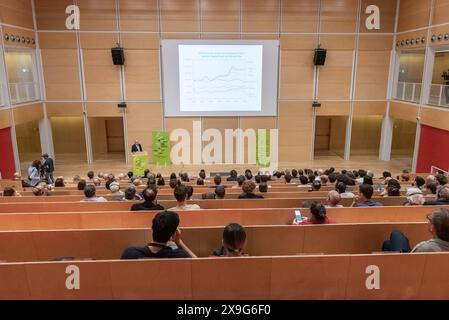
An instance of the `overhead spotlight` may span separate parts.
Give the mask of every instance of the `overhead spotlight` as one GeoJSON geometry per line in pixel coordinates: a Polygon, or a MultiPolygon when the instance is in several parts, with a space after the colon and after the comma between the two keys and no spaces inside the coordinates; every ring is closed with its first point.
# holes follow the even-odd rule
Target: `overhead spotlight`
{"type": "Polygon", "coordinates": [[[29,37],[27,37],[26,40],[27,44],[30,44],[31,41],[29,37]]]}
{"type": "Polygon", "coordinates": [[[444,38],[445,40],[449,40],[449,33],[445,33],[444,38]]]}
{"type": "Polygon", "coordinates": [[[401,42],[401,46],[404,46],[405,45],[405,41],[403,39],[401,42]]]}
{"type": "Polygon", "coordinates": [[[421,38],[421,42],[423,45],[426,41],[426,38],[424,37],[421,38]]]}
{"type": "Polygon", "coordinates": [[[410,40],[408,38],[406,41],[406,45],[409,45],[410,44],[410,40]]]}
{"type": "Polygon", "coordinates": [[[438,41],[442,41],[443,37],[442,33],[441,35],[440,33],[438,36],[438,41]]]}
{"type": "Polygon", "coordinates": [[[415,39],[411,39],[411,45],[414,45],[415,43],[415,39]]]}
{"type": "Polygon", "coordinates": [[[6,33],[4,36],[5,40],[8,41],[9,39],[9,35],[6,33]]]}
{"type": "Polygon", "coordinates": [[[437,38],[436,35],[432,35],[431,40],[433,42],[435,42],[437,38]]]}

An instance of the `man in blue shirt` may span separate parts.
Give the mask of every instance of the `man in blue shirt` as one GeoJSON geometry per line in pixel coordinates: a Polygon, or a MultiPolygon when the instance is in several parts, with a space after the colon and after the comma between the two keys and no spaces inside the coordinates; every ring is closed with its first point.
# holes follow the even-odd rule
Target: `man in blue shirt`
{"type": "Polygon", "coordinates": [[[374,191],[372,186],[368,184],[363,184],[359,186],[359,195],[354,198],[354,201],[352,205],[354,207],[368,207],[379,206],[383,206],[383,204],[379,202],[375,202],[371,200],[374,191]]]}

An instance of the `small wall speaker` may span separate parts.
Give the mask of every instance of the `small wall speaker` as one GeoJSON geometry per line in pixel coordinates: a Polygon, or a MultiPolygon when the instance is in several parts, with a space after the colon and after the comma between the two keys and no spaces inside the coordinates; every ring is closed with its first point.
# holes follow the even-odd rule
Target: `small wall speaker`
{"type": "Polygon", "coordinates": [[[325,63],[327,52],[327,50],[326,49],[318,48],[316,50],[315,48],[314,61],[314,65],[321,66],[323,66],[325,63]]]}
{"type": "Polygon", "coordinates": [[[117,106],[119,107],[117,108],[124,108],[122,109],[127,108],[127,104],[123,102],[121,104],[120,102],[117,106]]]}
{"type": "Polygon", "coordinates": [[[125,58],[124,56],[124,52],[123,48],[117,47],[116,48],[112,48],[111,51],[113,63],[115,65],[124,65],[125,58]]]}

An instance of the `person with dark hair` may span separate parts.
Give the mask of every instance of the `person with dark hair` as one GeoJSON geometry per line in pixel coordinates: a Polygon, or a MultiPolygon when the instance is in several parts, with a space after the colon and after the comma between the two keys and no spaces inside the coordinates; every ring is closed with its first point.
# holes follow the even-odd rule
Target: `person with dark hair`
{"type": "Polygon", "coordinates": [[[16,191],[13,187],[9,187],[7,186],[5,187],[4,188],[3,193],[3,197],[11,197],[16,196],[16,191]]]}
{"type": "Polygon", "coordinates": [[[246,232],[244,228],[239,224],[235,223],[231,223],[224,228],[223,235],[222,245],[213,251],[212,255],[219,257],[233,257],[240,256],[244,255],[243,252],[246,242],[246,232]]]}
{"type": "Polygon", "coordinates": [[[124,194],[124,199],[128,201],[139,201],[143,199],[137,193],[135,186],[131,185],[126,188],[124,194]]]}
{"type": "Polygon", "coordinates": [[[173,189],[177,186],[176,185],[180,184],[181,182],[177,179],[170,179],[169,184],[170,188],[173,189]]]}
{"type": "Polygon", "coordinates": [[[199,177],[198,179],[197,177],[196,184],[199,186],[204,186],[204,180],[203,179],[199,177]]]}
{"type": "Polygon", "coordinates": [[[161,178],[158,178],[157,183],[158,186],[163,186],[165,185],[165,181],[163,177],[159,177],[161,178]]]}
{"type": "Polygon", "coordinates": [[[320,181],[322,186],[327,186],[329,181],[329,180],[328,176],[323,174],[323,175],[320,176],[320,181]]]}
{"type": "Polygon", "coordinates": [[[246,180],[251,180],[253,177],[251,170],[247,169],[245,171],[245,176],[246,180]]]}
{"type": "Polygon", "coordinates": [[[337,182],[336,185],[336,191],[340,194],[341,198],[354,198],[355,194],[350,191],[348,191],[347,185],[343,182],[337,182]]]}
{"type": "Polygon", "coordinates": [[[236,170],[235,171],[234,169],[230,171],[230,175],[227,179],[227,181],[236,181],[237,179],[238,174],[236,170]]]}
{"type": "Polygon", "coordinates": [[[46,153],[45,152],[42,156],[43,161],[41,169],[42,169],[43,175],[48,184],[52,184],[54,183],[53,172],[55,171],[54,164],[54,160],[46,153]]]}
{"type": "Polygon", "coordinates": [[[293,224],[298,225],[324,224],[331,224],[335,223],[335,222],[327,217],[326,213],[326,209],[324,205],[317,202],[312,202],[310,207],[310,211],[311,215],[309,218],[306,218],[301,221],[296,221],[296,217],[293,221],[293,224]]]}
{"type": "Polygon", "coordinates": [[[304,175],[304,171],[302,169],[298,169],[298,176],[304,175]]]}
{"type": "Polygon", "coordinates": [[[300,175],[299,178],[300,184],[299,182],[298,187],[303,188],[310,188],[310,185],[308,184],[309,180],[307,176],[303,175],[300,175]]]}
{"type": "Polygon", "coordinates": [[[34,187],[33,187],[32,191],[34,196],[48,196],[50,195],[49,186],[51,186],[52,185],[48,185],[44,182],[40,182],[39,184],[34,187]]]}
{"type": "Polygon", "coordinates": [[[134,175],[135,174],[131,171],[130,170],[127,174],[128,178],[131,179],[134,175]]]}
{"type": "Polygon", "coordinates": [[[158,205],[156,201],[157,191],[158,190],[148,187],[143,190],[142,194],[144,201],[140,203],[133,204],[131,208],[131,211],[139,211],[150,210],[154,211],[159,210],[164,210],[164,207],[159,204],[158,205]]]}
{"type": "Polygon", "coordinates": [[[315,181],[316,177],[317,176],[313,174],[309,174],[308,177],[309,183],[311,184],[315,181]]]}
{"type": "Polygon", "coordinates": [[[427,201],[423,204],[426,206],[435,205],[449,205],[449,185],[446,185],[442,187],[437,191],[437,200],[433,201],[427,201]]]}
{"type": "Polygon", "coordinates": [[[84,192],[85,198],[80,201],[85,202],[107,202],[107,200],[103,197],[97,197],[96,194],[96,189],[94,185],[88,185],[84,188],[84,192]]]}
{"type": "Polygon", "coordinates": [[[120,259],[161,258],[191,258],[196,256],[183,242],[181,239],[181,232],[178,228],[180,221],[177,213],[169,211],[162,211],[155,215],[152,221],[152,234],[153,242],[143,247],[130,247],[124,250],[120,259]],[[174,242],[175,246],[171,244],[174,242]]]}
{"type": "Polygon", "coordinates": [[[204,169],[201,169],[198,176],[202,179],[205,180],[206,180],[206,173],[204,169]]]}
{"type": "Polygon", "coordinates": [[[404,182],[408,182],[410,179],[410,175],[408,171],[409,170],[403,170],[403,171],[400,177],[400,181],[404,182]]]}
{"type": "Polygon", "coordinates": [[[311,191],[319,191],[321,188],[321,182],[317,180],[313,181],[313,182],[311,186],[311,191]]]}
{"type": "Polygon", "coordinates": [[[359,196],[354,196],[354,201],[352,205],[354,207],[366,207],[379,206],[383,206],[383,204],[379,202],[375,202],[371,200],[374,191],[372,186],[367,184],[363,184],[359,186],[359,196]]]}
{"type": "Polygon", "coordinates": [[[86,180],[82,179],[78,182],[77,186],[77,190],[81,191],[84,190],[87,184],[86,180]]]}
{"type": "Polygon", "coordinates": [[[59,177],[57,179],[56,177],[55,183],[55,187],[65,187],[65,183],[63,178],[59,177]]]}
{"type": "Polygon", "coordinates": [[[263,193],[267,193],[268,191],[268,184],[265,182],[261,182],[258,187],[259,188],[259,192],[263,193]]]}
{"type": "Polygon", "coordinates": [[[333,173],[331,173],[328,175],[329,183],[333,184],[334,182],[335,184],[337,176],[336,174],[332,172],[333,173]]]}
{"type": "Polygon", "coordinates": [[[402,195],[400,193],[400,191],[397,187],[393,186],[388,186],[386,189],[388,198],[389,197],[398,196],[402,195]]]}
{"type": "Polygon", "coordinates": [[[171,211],[192,210],[196,210],[201,209],[199,205],[195,204],[187,204],[188,190],[187,186],[183,184],[179,183],[174,188],[174,194],[175,198],[177,201],[177,206],[169,209],[171,211]]]}
{"type": "Polygon", "coordinates": [[[184,172],[180,174],[180,178],[182,182],[189,182],[190,180],[188,175],[187,172],[184,172]]]}
{"type": "Polygon", "coordinates": [[[89,181],[92,181],[94,179],[95,175],[93,171],[88,171],[87,173],[87,177],[89,181]]]}
{"type": "Polygon", "coordinates": [[[243,184],[246,179],[247,178],[243,175],[240,175],[237,179],[237,185],[235,185],[231,188],[241,188],[243,184]]]}
{"type": "MultiPolygon", "coordinates": [[[[144,172],[142,179],[143,178],[148,178],[148,173],[149,175],[150,171],[149,169],[145,169],[144,172]]],[[[159,173],[158,175],[160,175],[159,173]]]]}
{"type": "Polygon", "coordinates": [[[186,186],[187,190],[187,199],[185,200],[191,200],[192,196],[193,196],[194,188],[192,186],[188,185],[186,186]]]}
{"type": "Polygon", "coordinates": [[[256,189],[256,183],[250,180],[246,180],[243,184],[242,187],[243,193],[240,195],[239,195],[238,199],[262,199],[263,197],[262,195],[258,195],[254,193],[255,188],[256,189]]]}
{"type": "Polygon", "coordinates": [[[220,175],[215,175],[214,180],[214,181],[215,186],[212,187],[217,187],[217,186],[221,185],[222,179],[220,175]]]}
{"type": "Polygon", "coordinates": [[[260,184],[261,182],[261,176],[262,175],[258,174],[255,176],[255,180],[256,184],[260,184]]]}
{"type": "Polygon", "coordinates": [[[226,192],[226,188],[224,186],[220,185],[216,187],[214,192],[215,196],[215,199],[224,199],[225,197],[226,192]]]}
{"type": "Polygon", "coordinates": [[[426,183],[425,188],[425,197],[429,199],[436,199],[437,197],[437,184],[434,182],[428,182],[430,183],[426,183]]]}
{"type": "Polygon", "coordinates": [[[298,176],[298,171],[296,169],[292,169],[291,174],[293,178],[297,178],[298,176]]]}
{"type": "Polygon", "coordinates": [[[422,190],[425,185],[425,180],[424,178],[420,176],[416,176],[412,184],[412,187],[408,188],[406,194],[406,196],[410,196],[416,194],[421,194],[423,193],[422,190]]]}
{"type": "Polygon", "coordinates": [[[382,175],[382,176],[384,180],[388,178],[388,177],[392,177],[391,173],[388,171],[384,171],[382,175]]]}
{"type": "Polygon", "coordinates": [[[293,177],[293,176],[289,174],[284,176],[285,182],[286,184],[290,184],[293,177]]]}
{"type": "Polygon", "coordinates": [[[363,181],[362,184],[374,185],[374,183],[372,177],[366,175],[363,177],[363,181]]]}
{"type": "Polygon", "coordinates": [[[438,174],[436,177],[436,179],[440,186],[444,186],[444,185],[448,184],[448,180],[447,176],[446,176],[443,174],[438,174]]]}
{"type": "Polygon", "coordinates": [[[418,252],[449,252],[449,210],[446,208],[440,208],[427,216],[428,222],[428,230],[434,238],[419,243],[410,251],[410,244],[408,238],[403,233],[398,230],[394,230],[391,234],[389,240],[384,241],[382,248],[382,251],[407,252],[417,253],[418,252]]]}

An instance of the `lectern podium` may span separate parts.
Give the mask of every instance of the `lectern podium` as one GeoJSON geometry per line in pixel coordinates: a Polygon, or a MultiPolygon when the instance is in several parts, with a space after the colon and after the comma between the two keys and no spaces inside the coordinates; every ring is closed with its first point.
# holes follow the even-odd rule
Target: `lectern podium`
{"type": "Polygon", "coordinates": [[[149,169],[149,160],[147,152],[137,152],[132,154],[133,172],[135,176],[143,176],[146,169],[149,169]]]}

